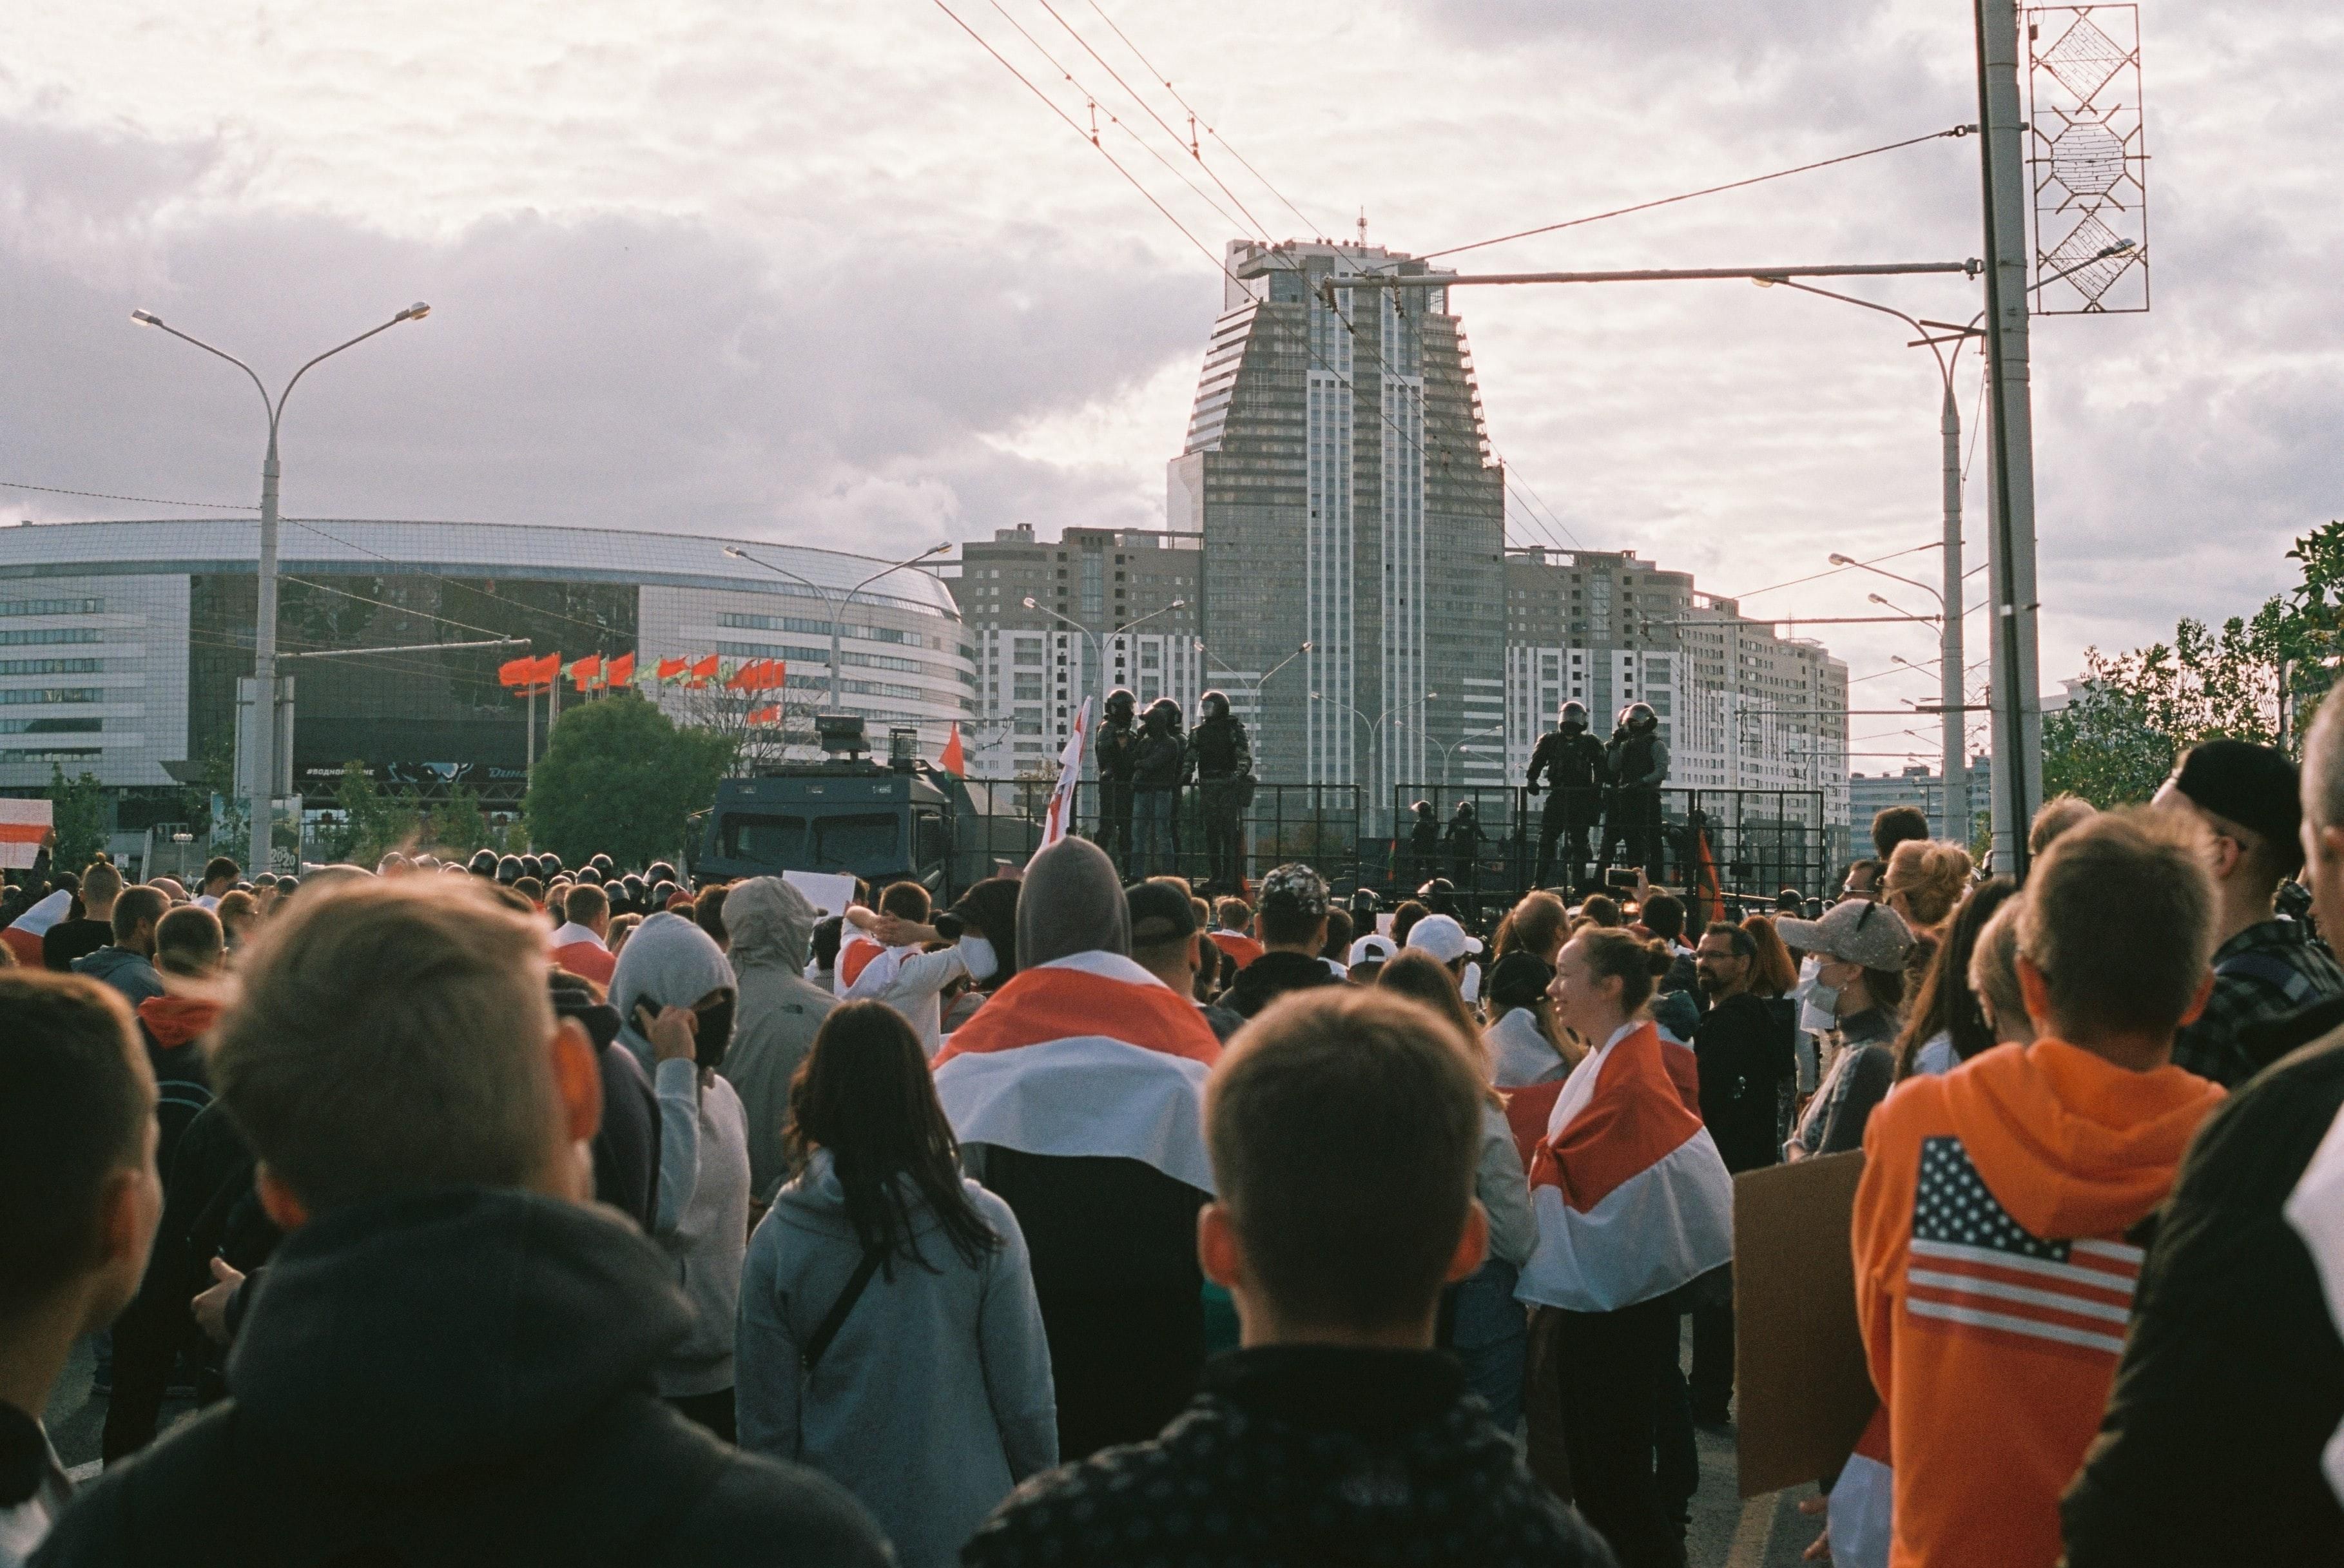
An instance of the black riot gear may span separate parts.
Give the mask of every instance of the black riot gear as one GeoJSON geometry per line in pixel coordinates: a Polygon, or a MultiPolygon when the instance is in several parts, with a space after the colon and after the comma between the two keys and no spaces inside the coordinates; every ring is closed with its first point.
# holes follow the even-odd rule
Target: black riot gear
{"type": "Polygon", "coordinates": [[[1188,737],[1188,761],[1201,785],[1201,814],[1204,821],[1209,884],[1217,895],[1233,890],[1242,879],[1244,853],[1242,814],[1250,802],[1253,767],[1249,739],[1243,723],[1235,716],[1227,694],[1217,689],[1205,692],[1198,702],[1204,717],[1188,737]]]}
{"type": "Polygon", "coordinates": [[[1610,773],[1605,745],[1587,732],[1587,708],[1576,700],[1562,703],[1559,715],[1561,729],[1541,736],[1534,748],[1524,783],[1528,791],[1548,790],[1541,821],[1540,846],[1533,875],[1534,885],[1545,887],[1557,865],[1556,848],[1561,846],[1566,887],[1578,888],[1591,856],[1590,835],[1601,817],[1610,773]]]}
{"type": "Polygon", "coordinates": [[[1109,693],[1105,704],[1105,713],[1111,719],[1119,717],[1127,722],[1131,717],[1136,708],[1136,695],[1127,688],[1118,687],[1109,693]]]}
{"type": "Polygon", "coordinates": [[[1207,721],[1229,716],[1231,710],[1230,703],[1226,693],[1217,689],[1205,692],[1199,700],[1204,718],[1207,721]]]}
{"type": "Polygon", "coordinates": [[[1559,714],[1559,724],[1565,733],[1584,733],[1588,726],[1588,713],[1584,704],[1574,700],[1562,703],[1559,714]]]}

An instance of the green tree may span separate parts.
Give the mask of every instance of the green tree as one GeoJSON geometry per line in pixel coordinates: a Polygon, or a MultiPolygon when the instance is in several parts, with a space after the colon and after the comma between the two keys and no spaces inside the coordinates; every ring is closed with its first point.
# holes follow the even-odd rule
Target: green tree
{"type": "Polygon", "coordinates": [[[534,841],[573,864],[603,851],[623,863],[638,864],[676,852],[682,844],[686,815],[711,804],[733,743],[694,728],[679,730],[654,703],[632,695],[616,694],[564,711],[532,773],[524,809],[534,841]]]}
{"type": "Polygon", "coordinates": [[[2044,788],[2046,795],[2073,793],[2103,808],[2147,800],[2170,772],[2176,751],[2172,739],[2150,722],[2145,702],[2095,649],[2086,652],[2086,676],[2065,710],[2044,716],[2044,788]]]}
{"type": "Polygon", "coordinates": [[[53,870],[80,871],[105,847],[112,821],[109,803],[98,778],[86,770],[68,782],[58,766],[53,764],[53,779],[47,794],[53,805],[53,824],[56,837],[51,862],[53,870]]]}

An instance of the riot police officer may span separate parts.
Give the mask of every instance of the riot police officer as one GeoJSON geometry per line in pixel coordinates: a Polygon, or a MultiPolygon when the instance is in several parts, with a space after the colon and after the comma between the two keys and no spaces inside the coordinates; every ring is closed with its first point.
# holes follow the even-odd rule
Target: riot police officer
{"type": "Polygon", "coordinates": [[[1233,894],[1241,879],[1243,865],[1243,814],[1253,781],[1249,739],[1242,722],[1236,719],[1226,693],[1211,689],[1199,698],[1203,718],[1188,734],[1188,761],[1200,787],[1209,885],[1216,895],[1233,894]]]}
{"type": "Polygon", "coordinates": [[[1661,789],[1671,765],[1667,745],[1658,733],[1658,716],[1649,704],[1640,701],[1624,707],[1607,753],[1612,792],[1605,829],[1602,858],[1608,867],[1612,847],[1624,842],[1626,862],[1656,880],[1660,875],[1661,789]]]}
{"type": "Polygon", "coordinates": [[[1133,783],[1137,844],[1132,875],[1137,878],[1177,872],[1178,842],[1176,824],[1179,790],[1187,781],[1188,756],[1177,703],[1167,697],[1157,700],[1145,713],[1133,754],[1133,783]]]}
{"type": "Polygon", "coordinates": [[[1101,803],[1096,838],[1128,879],[1132,866],[1133,775],[1139,733],[1135,713],[1137,698],[1129,689],[1118,687],[1109,693],[1096,739],[1101,803]]]}
{"type": "Polygon", "coordinates": [[[1566,888],[1578,889],[1591,856],[1590,835],[1599,820],[1608,764],[1605,746],[1589,733],[1587,709],[1576,700],[1563,703],[1559,714],[1559,729],[1541,737],[1533,751],[1524,783],[1528,793],[1538,793],[1543,777],[1548,793],[1541,817],[1541,837],[1533,881],[1535,886],[1548,886],[1559,839],[1565,848],[1566,888]]]}

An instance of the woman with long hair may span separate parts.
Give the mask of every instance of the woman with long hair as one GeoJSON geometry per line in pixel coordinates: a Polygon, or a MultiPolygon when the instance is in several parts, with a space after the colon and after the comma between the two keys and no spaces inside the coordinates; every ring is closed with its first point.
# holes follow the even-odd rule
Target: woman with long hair
{"type": "Polygon", "coordinates": [[[1553,962],[1569,934],[1569,915],[1561,898],[1543,891],[1528,894],[1501,922],[1495,941],[1495,956],[1483,991],[1491,1018],[1481,1037],[1491,1059],[1493,1082],[1502,1090],[1561,1078],[1586,1053],[1587,1046],[1565,1030],[1555,1017],[1546,989],[1551,981],[1553,962]]]}
{"type": "Polygon", "coordinates": [[[800,1168],[752,1236],[742,1289],[736,1353],[741,1447],[812,1466],[847,1487],[876,1515],[905,1564],[952,1564],[962,1543],[1021,1480],[1057,1462],[1056,1410],[1047,1346],[1024,1239],[1008,1205],[959,1172],[957,1143],[940,1107],[920,1040],[902,1016],[881,1002],[844,1003],[825,1019],[792,1087],[792,1141],[800,1168]]]}
{"type": "MultiPolygon", "coordinates": [[[[1487,1091],[1475,1194],[1489,1217],[1488,1255],[1479,1270],[1454,1287],[1444,1299],[1442,1343],[1464,1364],[1469,1385],[1488,1402],[1500,1430],[1511,1434],[1520,1417],[1527,1344],[1527,1318],[1514,1296],[1521,1266],[1535,1249],[1539,1233],[1531,1209],[1526,1171],[1500,1095],[1493,1087],[1487,1091]]],[[[1490,1063],[1450,971],[1429,952],[1406,948],[1381,966],[1377,986],[1415,998],[1451,1025],[1456,1047],[1466,1054],[1486,1084],[1490,1063]]]]}
{"type": "Polygon", "coordinates": [[[1770,916],[1753,915],[1743,920],[1740,927],[1750,935],[1758,950],[1752,983],[1753,991],[1763,997],[1787,997],[1798,984],[1798,966],[1770,916]]]}
{"type": "Polygon", "coordinates": [[[1996,909],[2017,890],[2016,881],[2000,875],[1971,890],[1952,916],[1911,1003],[1896,1045],[1895,1079],[1947,1072],[1995,1043],[1995,1035],[1968,979],[1978,938],[1996,909]]]}

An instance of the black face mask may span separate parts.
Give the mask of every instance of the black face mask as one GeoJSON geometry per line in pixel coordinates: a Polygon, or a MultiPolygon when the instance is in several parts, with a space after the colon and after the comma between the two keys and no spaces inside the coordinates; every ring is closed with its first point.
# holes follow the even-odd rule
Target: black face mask
{"type": "Polygon", "coordinates": [[[717,1001],[696,1010],[695,1060],[699,1067],[713,1070],[720,1067],[728,1050],[734,1028],[735,998],[728,994],[717,1001]]]}

